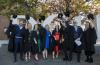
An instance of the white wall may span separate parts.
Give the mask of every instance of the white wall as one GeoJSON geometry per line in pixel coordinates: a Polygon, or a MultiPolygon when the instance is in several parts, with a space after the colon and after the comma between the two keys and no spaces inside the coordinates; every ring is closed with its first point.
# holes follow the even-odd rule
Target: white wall
{"type": "Polygon", "coordinates": [[[0,46],[1,48],[2,44],[8,44],[9,40],[0,40],[0,46]]]}
{"type": "Polygon", "coordinates": [[[100,41],[100,15],[99,13],[96,17],[97,25],[97,32],[98,38],[100,41]]]}

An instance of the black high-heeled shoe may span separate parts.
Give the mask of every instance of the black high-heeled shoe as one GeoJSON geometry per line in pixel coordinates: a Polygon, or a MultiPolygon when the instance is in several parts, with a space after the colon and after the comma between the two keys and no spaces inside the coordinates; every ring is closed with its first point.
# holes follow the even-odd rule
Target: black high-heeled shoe
{"type": "Polygon", "coordinates": [[[81,54],[77,54],[77,62],[79,62],[80,64],[81,54]]]}
{"type": "Polygon", "coordinates": [[[63,61],[68,61],[68,58],[63,58],[63,61]]]}
{"type": "Polygon", "coordinates": [[[89,62],[89,57],[88,55],[85,61],[85,62],[89,62]]]}
{"type": "Polygon", "coordinates": [[[93,63],[93,58],[91,56],[89,59],[89,63],[93,63]]]}

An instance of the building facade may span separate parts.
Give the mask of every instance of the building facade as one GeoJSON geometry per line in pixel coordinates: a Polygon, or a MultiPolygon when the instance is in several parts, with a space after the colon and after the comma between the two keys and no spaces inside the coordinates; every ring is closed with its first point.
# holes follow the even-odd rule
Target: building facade
{"type": "Polygon", "coordinates": [[[0,40],[8,39],[7,38],[7,37],[5,33],[4,32],[4,28],[7,27],[8,27],[9,23],[9,18],[5,16],[1,16],[0,14],[0,40]]]}

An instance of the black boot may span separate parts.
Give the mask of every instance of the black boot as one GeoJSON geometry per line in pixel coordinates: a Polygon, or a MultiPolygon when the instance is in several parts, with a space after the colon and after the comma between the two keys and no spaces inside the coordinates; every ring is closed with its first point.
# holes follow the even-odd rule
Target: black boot
{"type": "Polygon", "coordinates": [[[23,62],[24,58],[23,55],[24,57],[24,55],[21,51],[20,56],[20,60],[22,60],[23,62]]]}
{"type": "Polygon", "coordinates": [[[15,57],[14,60],[14,62],[17,62],[17,57],[15,57]]]}
{"type": "Polygon", "coordinates": [[[17,62],[17,53],[15,51],[14,56],[14,62],[17,62]]]}
{"type": "Polygon", "coordinates": [[[65,57],[64,56],[63,61],[67,61],[69,59],[65,57]]]}
{"type": "Polygon", "coordinates": [[[79,53],[77,53],[77,62],[81,62],[80,61],[81,54],[79,53]]]}
{"type": "Polygon", "coordinates": [[[68,56],[68,60],[71,61],[72,61],[72,52],[70,52],[68,56]]]}
{"type": "Polygon", "coordinates": [[[88,55],[85,61],[85,62],[89,62],[89,57],[88,55]]]}
{"type": "Polygon", "coordinates": [[[68,61],[68,56],[66,54],[65,57],[64,56],[63,61],[68,61]]]}
{"type": "Polygon", "coordinates": [[[91,55],[89,58],[89,63],[93,63],[93,59],[91,55]]]}
{"type": "Polygon", "coordinates": [[[66,51],[65,56],[63,59],[63,61],[67,61],[68,60],[68,56],[66,51]]]}

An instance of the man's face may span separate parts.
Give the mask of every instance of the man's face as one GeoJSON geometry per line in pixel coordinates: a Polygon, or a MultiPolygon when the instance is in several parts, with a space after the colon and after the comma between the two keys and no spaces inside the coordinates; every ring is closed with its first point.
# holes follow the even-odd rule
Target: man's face
{"type": "Polygon", "coordinates": [[[19,25],[23,26],[21,25],[23,25],[23,21],[19,21],[19,25]]]}

